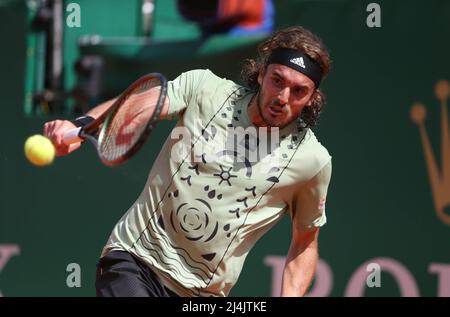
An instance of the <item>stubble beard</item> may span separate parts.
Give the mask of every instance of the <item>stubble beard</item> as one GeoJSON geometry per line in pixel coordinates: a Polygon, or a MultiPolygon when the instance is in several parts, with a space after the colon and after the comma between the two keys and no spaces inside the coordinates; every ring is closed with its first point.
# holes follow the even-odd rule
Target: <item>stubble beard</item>
{"type": "Polygon", "coordinates": [[[274,127],[281,129],[291,123],[294,119],[288,122],[284,122],[278,123],[278,122],[277,118],[272,118],[267,114],[264,111],[264,106],[262,101],[263,99],[261,91],[263,89],[261,85],[256,97],[257,106],[259,113],[259,115],[262,119],[267,128],[274,127]]]}

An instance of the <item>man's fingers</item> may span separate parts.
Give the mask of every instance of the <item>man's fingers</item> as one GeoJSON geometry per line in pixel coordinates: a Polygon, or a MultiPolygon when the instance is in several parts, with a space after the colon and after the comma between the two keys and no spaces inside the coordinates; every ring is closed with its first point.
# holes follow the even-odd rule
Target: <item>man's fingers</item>
{"type": "Polygon", "coordinates": [[[63,143],[63,138],[65,133],[71,129],[72,129],[76,126],[69,121],[63,120],[53,120],[55,121],[48,122],[44,124],[44,135],[50,139],[55,147],[57,157],[58,156],[63,156],[68,154],[72,152],[80,147],[81,143],[73,144],[69,146],[63,143]]]}
{"type": "Polygon", "coordinates": [[[61,145],[59,146],[55,146],[55,150],[56,156],[64,156],[68,154],[69,152],[69,147],[65,145],[61,145]]]}
{"type": "Polygon", "coordinates": [[[70,144],[69,147],[68,153],[70,153],[74,151],[80,147],[81,145],[81,143],[72,143],[74,144],[70,144]]]}
{"type": "Polygon", "coordinates": [[[66,144],[63,143],[63,135],[60,133],[56,134],[55,135],[55,142],[58,146],[62,146],[66,144]]]}
{"type": "Polygon", "coordinates": [[[51,139],[52,139],[52,136],[54,128],[54,121],[50,122],[49,122],[45,124],[44,129],[44,135],[51,139]]]}
{"type": "Polygon", "coordinates": [[[43,135],[48,137],[48,130],[49,124],[48,122],[44,124],[43,135]]]}

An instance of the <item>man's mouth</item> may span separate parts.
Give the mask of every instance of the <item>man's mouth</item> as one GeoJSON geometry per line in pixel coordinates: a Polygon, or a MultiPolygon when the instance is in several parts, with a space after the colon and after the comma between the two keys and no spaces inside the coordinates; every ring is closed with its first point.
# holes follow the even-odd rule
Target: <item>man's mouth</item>
{"type": "Polygon", "coordinates": [[[270,106],[268,107],[269,109],[269,113],[273,116],[278,116],[283,114],[283,112],[281,108],[276,106],[270,106]]]}

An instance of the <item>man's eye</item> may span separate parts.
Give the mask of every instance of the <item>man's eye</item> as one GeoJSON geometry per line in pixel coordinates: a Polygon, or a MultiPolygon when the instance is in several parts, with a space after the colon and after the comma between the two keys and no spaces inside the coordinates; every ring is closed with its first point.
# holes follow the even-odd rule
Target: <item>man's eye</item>
{"type": "Polygon", "coordinates": [[[281,84],[281,80],[278,78],[273,78],[273,83],[279,85],[277,84],[281,84]]]}
{"type": "Polygon", "coordinates": [[[302,95],[305,91],[305,89],[303,88],[299,88],[301,87],[297,88],[293,91],[298,95],[302,95]]]}

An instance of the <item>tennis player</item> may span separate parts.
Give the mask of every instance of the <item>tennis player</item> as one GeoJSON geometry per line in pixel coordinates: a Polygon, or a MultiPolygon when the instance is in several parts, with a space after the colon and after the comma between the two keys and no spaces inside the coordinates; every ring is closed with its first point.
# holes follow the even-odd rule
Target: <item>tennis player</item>
{"type": "MultiPolygon", "coordinates": [[[[318,258],[318,230],[326,223],[325,204],[331,173],[331,156],[310,129],[316,125],[325,103],[325,96],[319,89],[322,79],[328,74],[330,66],[329,54],[318,37],[302,27],[291,27],[278,31],[258,46],[258,58],[245,61],[242,72],[246,86],[218,77],[208,70],[193,70],[184,73],[168,84],[168,96],[163,109],[162,118],[178,118],[178,123],[164,144],[150,172],[143,191],[115,226],[103,250],[97,269],[96,287],[98,296],[227,296],[239,277],[247,255],[258,240],[288,212],[292,220],[292,236],[283,274],[281,296],[304,296],[315,274],[318,258]]],[[[65,146],[61,141],[63,134],[77,125],[85,124],[107,109],[112,103],[108,102],[90,111],[87,115],[73,122],[62,120],[45,123],[44,132],[57,145],[57,155],[65,155],[77,149],[80,144],[65,146]]]]}

